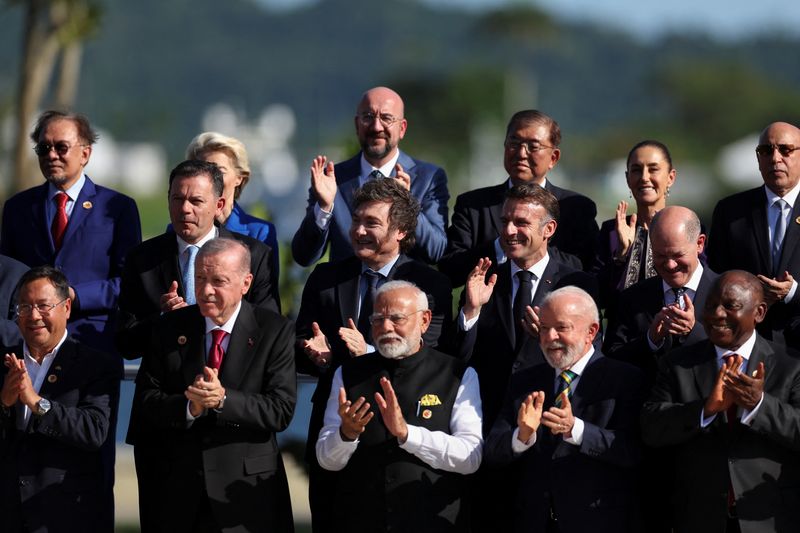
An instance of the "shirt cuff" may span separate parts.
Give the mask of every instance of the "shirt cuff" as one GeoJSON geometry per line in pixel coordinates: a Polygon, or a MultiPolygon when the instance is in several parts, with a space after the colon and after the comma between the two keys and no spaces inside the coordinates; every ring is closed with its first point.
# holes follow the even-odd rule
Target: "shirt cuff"
{"type": "Polygon", "coordinates": [[[333,207],[332,207],[330,212],[323,211],[317,202],[314,207],[315,222],[319,229],[324,231],[328,229],[331,219],[332,219],[333,207]]]}
{"type": "Polygon", "coordinates": [[[374,346],[370,344],[366,344],[366,349],[365,354],[367,354],[375,352],[376,350],[374,346]]]}
{"type": "Polygon", "coordinates": [[[198,417],[192,416],[190,408],[191,402],[187,400],[186,409],[186,419],[188,427],[192,427],[191,426],[196,419],[201,417],[206,414],[205,413],[205,409],[198,417]]]}
{"type": "Polygon", "coordinates": [[[657,351],[662,348],[664,344],[664,340],[662,339],[661,343],[657,345],[651,339],[648,330],[645,335],[647,340],[647,343],[650,348],[653,352],[657,351]]]}
{"type": "Polygon", "coordinates": [[[703,415],[704,410],[702,409],[701,408],[700,417],[700,428],[704,428],[710,425],[715,419],[717,415],[716,414],[709,416],[711,417],[704,418],[703,415]]]}
{"type": "Polygon", "coordinates": [[[536,436],[536,432],[533,433],[528,441],[523,443],[518,439],[519,433],[519,428],[515,428],[512,434],[512,451],[516,454],[520,454],[526,451],[535,444],[537,435],[536,436]]]}
{"type": "Polygon", "coordinates": [[[741,423],[748,426],[752,425],[754,419],[763,402],[764,398],[763,390],[761,397],[757,405],[751,410],[744,409],[742,413],[741,423]]]}
{"type": "Polygon", "coordinates": [[[568,443],[573,445],[580,446],[582,442],[584,430],[584,422],[579,418],[575,417],[573,426],[570,437],[564,437],[564,441],[568,443]]]}
{"type": "Polygon", "coordinates": [[[476,316],[469,320],[467,320],[462,308],[459,310],[458,323],[460,329],[465,332],[470,330],[477,322],[480,316],[480,311],[476,316]]]}
{"type": "Polygon", "coordinates": [[[796,280],[793,280],[790,290],[784,299],[784,302],[788,303],[791,302],[796,292],[796,291],[798,284],[796,280]]]}
{"type": "Polygon", "coordinates": [[[506,263],[507,258],[500,244],[500,239],[499,237],[494,240],[494,247],[496,259],[496,264],[498,265],[506,263]]]}
{"type": "Polygon", "coordinates": [[[422,439],[421,432],[419,427],[407,424],[407,430],[408,432],[406,440],[404,443],[399,445],[399,447],[410,453],[412,453],[419,448],[422,443],[422,439]]]}

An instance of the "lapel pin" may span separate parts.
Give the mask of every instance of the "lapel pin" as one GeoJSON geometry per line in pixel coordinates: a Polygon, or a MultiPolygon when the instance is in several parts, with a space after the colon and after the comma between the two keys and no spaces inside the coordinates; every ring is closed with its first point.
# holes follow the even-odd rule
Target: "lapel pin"
{"type": "Polygon", "coordinates": [[[422,417],[427,420],[428,418],[429,420],[432,416],[432,411],[429,409],[425,409],[422,413],[422,417]]]}
{"type": "Polygon", "coordinates": [[[83,201],[82,207],[87,210],[92,208],[93,206],[92,202],[90,201],[85,201],[84,203],[83,201]]]}
{"type": "Polygon", "coordinates": [[[183,335],[182,335],[177,338],[178,345],[185,345],[187,341],[187,337],[183,335]]]}
{"type": "Polygon", "coordinates": [[[248,348],[249,347],[253,347],[254,345],[254,339],[251,337],[249,337],[247,341],[248,348]]]}
{"type": "Polygon", "coordinates": [[[551,284],[552,284],[552,280],[548,279],[544,280],[546,282],[544,283],[551,284]]]}
{"type": "Polygon", "coordinates": [[[55,371],[59,371],[63,368],[59,365],[57,365],[54,367],[55,371]]]}
{"type": "Polygon", "coordinates": [[[795,219],[795,223],[800,224],[800,216],[799,216],[795,219]]]}
{"type": "Polygon", "coordinates": [[[57,381],[58,377],[54,374],[50,374],[47,379],[48,382],[50,383],[54,383],[57,381]]]}

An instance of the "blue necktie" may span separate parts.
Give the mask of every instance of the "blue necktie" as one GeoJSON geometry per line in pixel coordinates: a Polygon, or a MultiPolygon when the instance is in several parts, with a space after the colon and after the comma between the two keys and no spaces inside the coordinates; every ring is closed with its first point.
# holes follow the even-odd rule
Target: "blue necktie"
{"type": "Polygon", "coordinates": [[[196,303],[194,278],[195,274],[195,259],[199,250],[198,246],[190,245],[187,249],[189,255],[182,272],[183,282],[185,293],[184,299],[187,304],[192,305],[196,303]]]}
{"type": "Polygon", "coordinates": [[[778,269],[780,263],[783,240],[784,240],[786,229],[786,219],[784,215],[784,210],[788,207],[788,203],[780,197],[773,205],[778,208],[778,217],[774,229],[772,239],[772,261],[773,275],[777,277],[781,274],[778,269]]]}

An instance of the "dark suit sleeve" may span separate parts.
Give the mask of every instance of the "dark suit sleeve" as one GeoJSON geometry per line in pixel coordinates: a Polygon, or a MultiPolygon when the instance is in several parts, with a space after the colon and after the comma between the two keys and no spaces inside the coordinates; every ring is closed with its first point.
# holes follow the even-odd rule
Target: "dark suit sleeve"
{"type": "Polygon", "coordinates": [[[306,214],[292,240],[291,247],[294,259],[300,266],[307,267],[319,260],[324,254],[327,244],[330,225],[327,230],[322,230],[317,226],[315,218],[314,209],[317,202],[312,189],[309,188],[308,202],[306,209],[306,214]]]}
{"type": "Polygon", "coordinates": [[[502,466],[510,463],[517,458],[512,448],[512,441],[513,433],[517,426],[517,413],[522,401],[522,395],[516,393],[517,388],[512,383],[507,393],[501,410],[484,442],[484,462],[489,466],[502,466]]]}
{"type": "Polygon", "coordinates": [[[708,264],[711,269],[716,272],[724,272],[729,268],[725,265],[731,265],[731,260],[728,254],[731,244],[728,240],[728,230],[729,224],[725,215],[726,210],[724,205],[720,202],[715,207],[713,212],[707,248],[706,249],[708,264]]]}
{"type": "MultiPolygon", "coordinates": [[[[268,432],[279,432],[287,428],[293,416],[296,402],[296,376],[294,360],[294,325],[288,320],[284,320],[280,329],[273,335],[266,335],[261,348],[267,359],[265,364],[261,390],[257,393],[239,391],[227,387],[224,409],[217,416],[217,425],[237,424],[243,427],[268,432]]],[[[268,322],[267,327],[276,327],[268,322]]]]}
{"type": "Polygon", "coordinates": [[[258,252],[254,255],[251,264],[253,279],[250,289],[246,296],[247,301],[253,305],[274,311],[280,314],[280,299],[278,291],[277,279],[273,276],[270,266],[272,250],[265,245],[259,246],[259,250],[263,250],[263,253],[258,252]]]}
{"type": "Polygon", "coordinates": [[[765,391],[763,400],[757,412],[752,421],[751,429],[796,452],[800,452],[800,395],[800,362],[781,353],[782,357],[773,368],[765,368],[769,385],[769,390],[765,391]],[[770,372],[784,379],[778,380],[770,380],[770,372]]]}
{"type": "Polygon", "coordinates": [[[123,267],[120,279],[120,292],[116,323],[115,346],[119,353],[126,359],[132,360],[141,357],[147,346],[155,319],[159,316],[157,311],[150,300],[139,271],[141,267],[136,264],[138,255],[134,253],[129,255],[123,267]]]}
{"type": "Polygon", "coordinates": [[[14,293],[17,284],[22,275],[29,270],[27,266],[9,257],[0,256],[0,345],[8,346],[17,345],[21,340],[19,329],[14,319],[15,314],[14,309],[15,304],[14,293]]]}
{"type": "Polygon", "coordinates": [[[437,167],[431,181],[431,185],[420,200],[421,209],[415,233],[417,250],[420,254],[419,259],[427,263],[433,264],[437,262],[445,252],[448,242],[445,230],[448,220],[448,205],[449,195],[447,187],[447,178],[444,170],[437,167]]]}

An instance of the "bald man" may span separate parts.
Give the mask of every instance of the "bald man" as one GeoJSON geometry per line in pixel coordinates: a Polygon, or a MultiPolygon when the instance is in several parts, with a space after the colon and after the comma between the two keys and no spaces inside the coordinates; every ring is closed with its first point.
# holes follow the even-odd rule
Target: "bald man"
{"type": "Polygon", "coordinates": [[[765,338],[797,348],[800,343],[787,336],[789,325],[800,317],[800,297],[797,293],[797,278],[800,271],[800,206],[798,199],[800,175],[800,129],[790,123],[776,122],[767,126],[761,134],[755,152],[764,185],[722,199],[715,208],[711,226],[708,255],[709,266],[718,272],[734,269],[742,269],[757,275],[763,286],[769,310],[758,330],[765,338]]]}
{"type": "Polygon", "coordinates": [[[399,142],[404,138],[408,125],[404,115],[404,102],[398,93],[386,87],[376,87],[365,92],[357,107],[354,123],[361,152],[349,160],[335,165],[325,155],[318,155],[311,164],[311,184],[306,214],[292,241],[292,251],[295,262],[304,267],[319,261],[330,244],[330,261],[339,260],[354,255],[349,238],[353,192],[369,180],[386,178],[397,179],[422,204],[415,233],[416,244],[409,254],[413,258],[429,263],[436,263],[442,255],[447,244],[446,229],[448,218],[447,204],[449,197],[446,174],[442,168],[413,158],[399,150],[399,142]]]}
{"type": "Polygon", "coordinates": [[[676,455],[672,477],[675,481],[672,502],[676,533],[703,532],[795,532],[800,521],[800,393],[800,363],[797,352],[767,341],[756,332],[756,327],[764,318],[767,308],[762,283],[752,274],[742,271],[729,271],[719,276],[712,288],[703,311],[703,324],[709,340],[671,352],[661,361],[657,381],[642,411],[641,423],[644,441],[653,446],[671,447],[676,455]]]}

